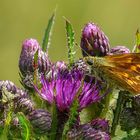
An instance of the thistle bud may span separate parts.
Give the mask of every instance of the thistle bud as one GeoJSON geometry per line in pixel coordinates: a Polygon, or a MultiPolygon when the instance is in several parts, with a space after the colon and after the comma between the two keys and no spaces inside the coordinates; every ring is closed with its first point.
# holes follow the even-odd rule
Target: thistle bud
{"type": "Polygon", "coordinates": [[[76,129],[72,129],[72,130],[68,132],[68,139],[70,140],[74,140],[72,139],[77,140],[81,139],[88,140],[109,140],[111,139],[108,133],[92,128],[90,124],[83,124],[85,125],[81,125],[76,129]]]}
{"type": "Polygon", "coordinates": [[[109,55],[117,54],[121,54],[130,53],[130,51],[127,47],[123,46],[117,46],[113,48],[111,48],[109,55]]]}
{"type": "Polygon", "coordinates": [[[48,58],[48,57],[47,53],[43,52],[39,45],[39,43],[34,39],[28,39],[24,41],[22,46],[22,50],[20,56],[19,64],[19,68],[21,72],[21,80],[24,87],[31,89],[33,89],[33,77],[35,68],[34,65],[35,59],[34,61],[34,56],[37,52],[38,54],[37,63],[37,67],[38,73],[37,78],[40,78],[40,73],[44,73],[49,71],[51,63],[50,62],[48,58]]]}
{"type": "Polygon", "coordinates": [[[83,140],[111,140],[111,139],[108,133],[101,131],[93,129],[91,129],[85,133],[83,138],[85,139],[83,140]]]}
{"type": "Polygon", "coordinates": [[[71,129],[73,130],[68,131],[67,135],[67,139],[70,140],[78,140],[82,138],[82,129],[81,131],[80,127],[76,128],[71,129]]]}
{"type": "Polygon", "coordinates": [[[0,98],[2,102],[1,101],[2,105],[5,101],[5,103],[16,99],[17,98],[24,96],[24,97],[28,94],[26,92],[16,87],[16,85],[12,82],[7,80],[5,81],[0,81],[0,98]]]}
{"type": "Polygon", "coordinates": [[[15,94],[17,93],[17,88],[14,84],[14,83],[8,80],[4,81],[0,81],[0,96],[2,93],[2,91],[4,87],[7,91],[12,93],[15,94]]]}
{"type": "Polygon", "coordinates": [[[83,56],[91,55],[92,56],[104,56],[108,53],[109,49],[109,41],[107,37],[103,32],[96,24],[92,23],[87,23],[89,24],[86,24],[82,32],[81,45],[83,56]]]}
{"type": "Polygon", "coordinates": [[[24,41],[22,45],[22,50],[20,55],[19,66],[21,72],[24,76],[27,72],[33,72],[33,61],[34,55],[40,48],[39,43],[34,39],[28,39],[24,41]]]}
{"type": "Polygon", "coordinates": [[[97,130],[99,130],[109,133],[109,122],[107,120],[103,119],[96,119],[92,121],[91,124],[93,127],[94,128],[97,130]]]}
{"type": "Polygon", "coordinates": [[[40,134],[44,134],[48,132],[50,130],[52,121],[50,113],[47,111],[42,109],[38,109],[33,111],[28,115],[29,120],[31,123],[33,127],[34,132],[40,134]]]}
{"type": "Polygon", "coordinates": [[[38,67],[40,72],[44,72],[44,71],[48,70],[48,69],[50,62],[49,62],[47,54],[42,51],[40,47],[38,42],[34,39],[28,39],[24,41],[22,46],[22,50],[20,55],[19,66],[21,72],[24,77],[27,73],[31,73],[34,72],[34,65],[33,67],[34,60],[34,56],[37,51],[38,51],[38,67]]]}
{"type": "Polygon", "coordinates": [[[34,108],[34,105],[32,101],[28,98],[20,98],[17,100],[15,100],[15,112],[23,112],[25,115],[30,113],[34,108]]]}
{"type": "Polygon", "coordinates": [[[67,133],[68,140],[74,140],[72,139],[77,140],[78,140],[83,138],[85,133],[90,130],[93,129],[89,123],[81,125],[80,125],[76,127],[75,127],[67,133]]]}
{"type": "Polygon", "coordinates": [[[136,113],[135,113],[133,108],[127,107],[129,108],[124,108],[121,114],[120,118],[120,122],[121,130],[125,131],[129,131],[128,132],[137,127],[137,117],[136,113]]]}

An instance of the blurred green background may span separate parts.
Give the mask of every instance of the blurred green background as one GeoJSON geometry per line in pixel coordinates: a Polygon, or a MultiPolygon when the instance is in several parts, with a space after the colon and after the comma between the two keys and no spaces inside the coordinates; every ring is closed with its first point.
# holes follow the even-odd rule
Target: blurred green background
{"type": "MultiPolygon", "coordinates": [[[[19,85],[18,64],[19,57],[21,49],[21,45],[23,41],[27,38],[36,38],[41,44],[44,33],[44,29],[46,28],[48,20],[52,14],[52,13],[57,5],[57,12],[56,19],[53,31],[52,42],[49,52],[50,56],[53,61],[60,60],[67,60],[66,36],[65,35],[65,23],[63,17],[64,16],[72,22],[76,35],[76,40],[79,44],[80,41],[81,31],[84,25],[88,22],[94,22],[98,24],[109,38],[110,40],[111,46],[120,45],[124,45],[132,48],[134,44],[135,34],[136,30],[140,25],[140,7],[139,9],[140,1],[138,0],[105,0],[107,1],[99,0],[38,0],[0,0],[0,79],[4,80],[8,79],[19,85]]],[[[77,46],[76,52],[77,51],[79,58],[80,56],[80,50],[77,46]]]]}

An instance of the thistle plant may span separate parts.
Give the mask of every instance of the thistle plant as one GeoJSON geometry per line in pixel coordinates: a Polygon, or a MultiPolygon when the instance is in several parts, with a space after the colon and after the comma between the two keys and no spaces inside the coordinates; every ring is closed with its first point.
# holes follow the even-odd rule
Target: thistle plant
{"type": "MultiPolygon", "coordinates": [[[[5,140],[12,139],[23,139],[28,140],[32,139],[34,140],[38,139],[45,140],[110,140],[116,137],[117,128],[121,129],[118,131],[125,131],[128,135],[121,139],[134,138],[139,137],[140,127],[140,95],[134,96],[128,93],[128,91],[123,91],[119,89],[117,93],[111,92],[117,89],[109,84],[107,79],[104,79],[102,75],[98,76],[94,71],[94,67],[89,67],[92,65],[93,61],[86,63],[85,58],[102,58],[109,56],[123,54],[129,54],[130,50],[124,46],[118,46],[111,48],[108,38],[98,25],[91,23],[86,24],[82,31],[80,46],[82,51],[83,58],[76,58],[75,44],[75,33],[72,24],[65,18],[66,26],[67,45],[68,53],[67,52],[68,62],[60,60],[53,62],[49,57],[48,51],[51,41],[52,28],[55,20],[55,14],[53,14],[48,23],[44,36],[42,46],[39,44],[37,40],[32,38],[23,41],[19,60],[19,71],[20,81],[23,87],[24,88],[19,88],[12,82],[8,80],[4,81],[0,80],[0,138],[5,140]],[[92,119],[88,120],[83,111],[88,111],[87,116],[93,113],[92,119]]],[[[139,48],[139,34],[137,32],[134,52],[138,52],[139,48]]]]}

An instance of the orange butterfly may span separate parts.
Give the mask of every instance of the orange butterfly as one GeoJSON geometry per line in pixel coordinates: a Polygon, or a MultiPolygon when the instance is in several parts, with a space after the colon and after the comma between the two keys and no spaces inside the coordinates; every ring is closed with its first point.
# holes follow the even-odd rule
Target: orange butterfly
{"type": "Polygon", "coordinates": [[[126,54],[121,54],[113,55],[102,57],[89,57],[91,56],[85,57],[83,58],[90,68],[91,74],[97,76],[97,77],[101,77],[107,81],[107,83],[115,85],[117,85],[117,87],[120,87],[132,93],[136,94],[140,94],[140,53],[128,53],[126,54]]]}

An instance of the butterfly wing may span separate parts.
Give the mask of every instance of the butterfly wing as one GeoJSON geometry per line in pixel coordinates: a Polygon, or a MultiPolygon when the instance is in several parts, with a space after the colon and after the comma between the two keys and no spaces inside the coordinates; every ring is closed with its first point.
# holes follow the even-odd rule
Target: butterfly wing
{"type": "Polygon", "coordinates": [[[121,54],[117,55],[107,56],[104,57],[106,62],[110,65],[108,66],[102,66],[102,70],[106,73],[108,77],[112,79],[114,81],[115,79],[116,84],[125,89],[131,92],[136,94],[140,94],[140,53],[130,53],[128,54],[121,54]]]}
{"type": "Polygon", "coordinates": [[[132,71],[136,72],[139,76],[140,74],[140,53],[130,53],[126,54],[122,54],[107,56],[104,57],[106,62],[109,62],[107,63],[115,67],[129,71],[129,70],[132,71]]]}

